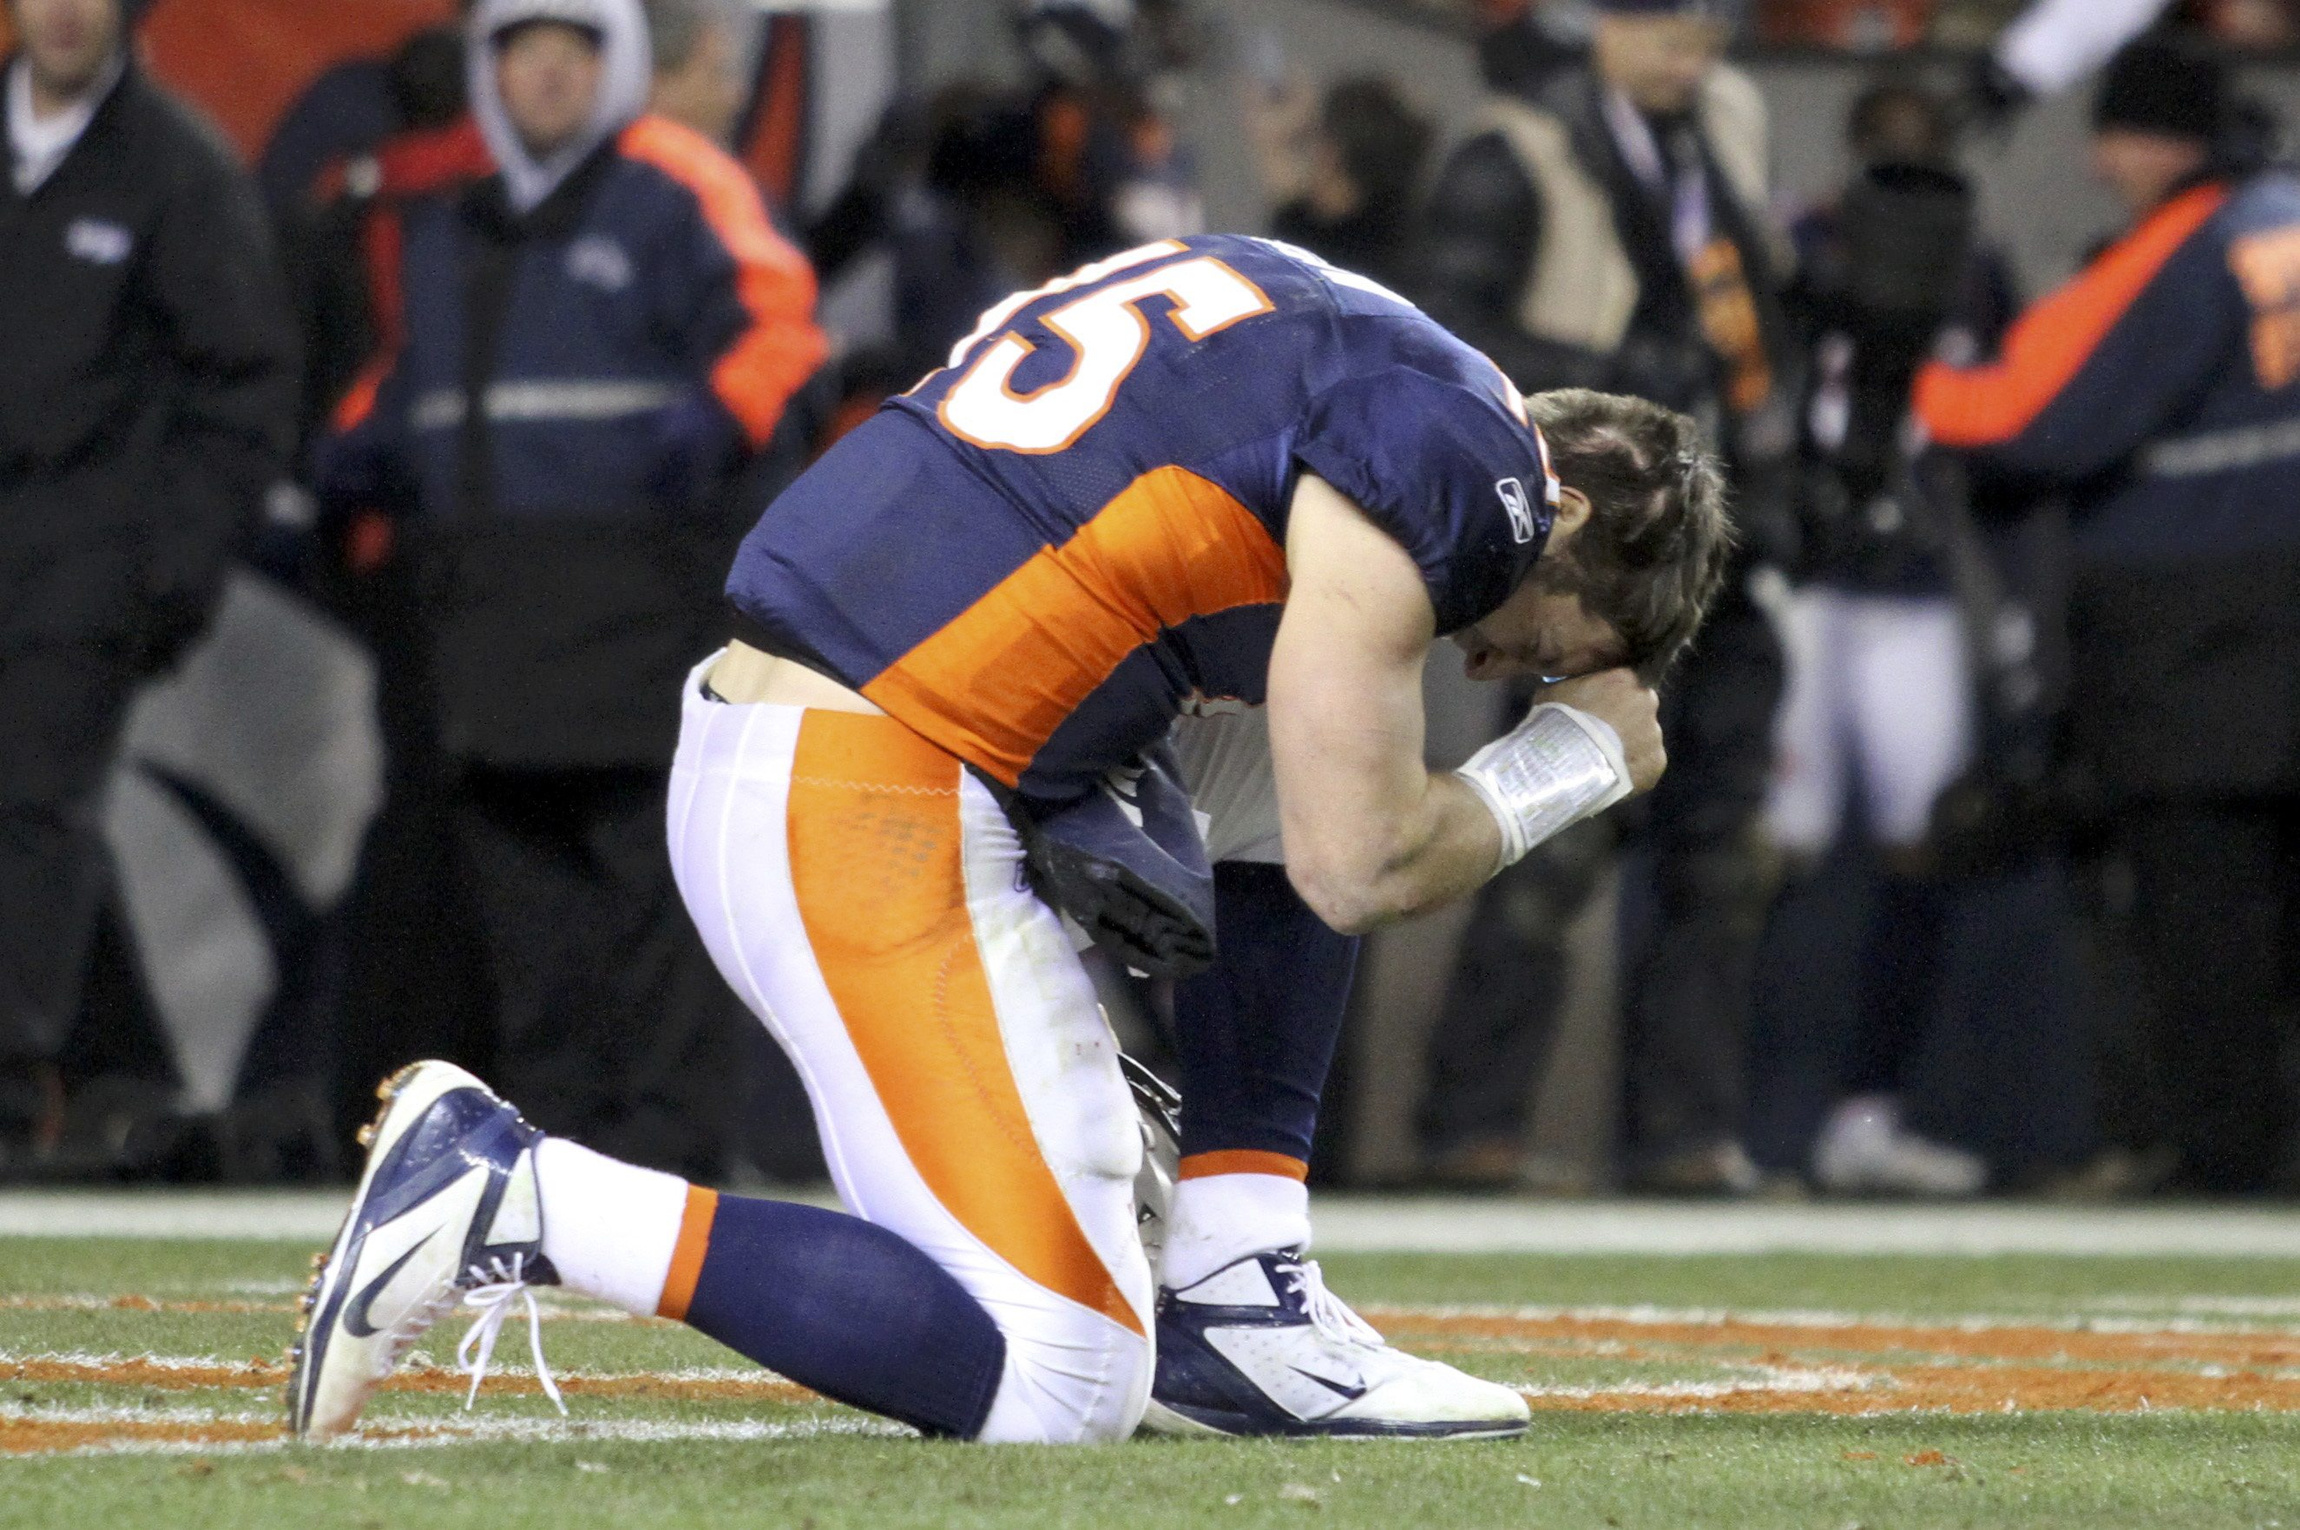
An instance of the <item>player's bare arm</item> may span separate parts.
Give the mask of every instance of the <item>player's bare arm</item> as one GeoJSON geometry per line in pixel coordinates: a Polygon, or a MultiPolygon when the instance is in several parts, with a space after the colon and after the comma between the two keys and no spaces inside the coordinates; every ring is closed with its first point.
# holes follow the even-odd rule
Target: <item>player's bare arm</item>
{"type": "MultiPolygon", "coordinates": [[[[1311,908],[1340,931],[1359,932],[1463,897],[1530,846],[1509,844],[1503,819],[1468,778],[1425,768],[1422,675],[1436,620],[1420,571],[1398,543],[1334,488],[1306,474],[1295,493],[1286,541],[1292,590],[1272,655],[1269,692],[1273,760],[1291,876],[1311,908]]],[[[1552,616],[1557,594],[1524,588],[1492,622],[1462,635],[1471,675],[1482,680],[1602,660],[1610,637],[1599,625],[1573,621],[1578,608],[1552,616]]],[[[1631,791],[1649,790],[1665,765],[1654,695],[1626,669],[1612,668],[1553,686],[1543,699],[1572,707],[1612,729],[1622,757],[1617,768],[1631,791]]],[[[1587,515],[1587,501],[1575,493],[1553,537],[1587,515]]]]}

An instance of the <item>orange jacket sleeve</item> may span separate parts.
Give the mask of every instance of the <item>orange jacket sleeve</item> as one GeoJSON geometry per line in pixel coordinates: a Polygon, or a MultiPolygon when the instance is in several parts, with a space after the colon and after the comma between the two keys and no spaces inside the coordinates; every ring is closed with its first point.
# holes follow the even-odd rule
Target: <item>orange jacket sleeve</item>
{"type": "Polygon", "coordinates": [[[789,401],[826,360],[831,346],[814,318],[817,283],[807,259],[771,227],[756,187],[739,164],[703,137],[665,119],[649,115],[625,130],[620,146],[627,157],[649,164],[688,190],[696,200],[703,229],[716,251],[701,279],[723,283],[728,302],[697,305],[700,322],[726,333],[715,338],[708,379],[714,395],[741,427],[753,449],[770,439],[789,401]]]}

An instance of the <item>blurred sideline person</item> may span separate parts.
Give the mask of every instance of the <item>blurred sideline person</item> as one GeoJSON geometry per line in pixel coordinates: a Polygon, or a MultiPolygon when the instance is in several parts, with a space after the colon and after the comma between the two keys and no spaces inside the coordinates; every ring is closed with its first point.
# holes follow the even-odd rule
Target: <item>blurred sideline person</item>
{"type": "MultiPolygon", "coordinates": [[[[450,770],[439,749],[437,711],[409,542],[383,507],[372,505],[338,513],[317,545],[313,575],[316,595],[364,644],[374,660],[385,771],[383,808],[366,836],[345,922],[337,1114],[344,1140],[371,1108],[370,1080],[412,1054],[487,1058],[492,1037],[481,954],[455,849],[450,770]]],[[[280,219],[305,323],[307,362],[301,432],[307,474],[346,392],[378,355],[397,352],[404,332],[404,256],[408,214],[494,174],[494,160],[469,110],[465,27],[453,22],[408,37],[387,65],[391,132],[325,167],[280,219]]],[[[325,76],[290,115],[317,119],[329,96],[325,76]]],[[[314,136],[332,144],[336,133],[314,120],[314,136]]]]}
{"type": "Polygon", "coordinates": [[[421,590],[439,745],[450,765],[458,841],[492,989],[497,1065],[553,1128],[640,1160],[707,1176],[720,1166],[726,1106],[719,1087],[734,1034],[725,994],[679,908],[661,833],[679,674],[708,643],[715,571],[741,533],[730,511],[747,464],[767,467],[785,404],[825,357],[806,263],[770,230],[753,186],[736,163],[689,130],[641,113],[649,52],[637,0],[487,0],[471,18],[471,101],[499,172],[403,209],[404,311],[388,352],[347,398],[323,455],[322,492],[333,505],[402,507],[421,590]]]}
{"type": "Polygon", "coordinates": [[[1808,874],[1839,841],[1852,792],[1882,870],[1876,925],[1859,940],[1851,1005],[1839,1022],[1851,1061],[1829,1087],[1843,1093],[1812,1149],[1815,1178],[1825,1190],[1972,1194],[1987,1180],[1981,1157],[1922,1137],[1902,1121],[1899,1078],[1943,960],[1941,894],[1928,852],[1934,803],[1966,767],[1975,745],[1964,614],[1952,585],[1942,516],[1926,504],[1905,447],[1913,375],[1937,343],[1955,343],[1966,355],[1993,347],[2014,305],[2003,262],[1972,244],[1972,192],[1955,169],[1948,105],[1913,83],[1887,79],[1864,92],[1851,112],[1847,138],[1860,169],[1838,199],[1801,220],[1794,231],[1801,259],[1791,301],[1811,356],[1802,424],[1806,458],[1799,582],[1783,611],[1790,680],[1776,730],[1776,771],[1765,813],[1793,874],[1808,874]]]}
{"type": "Polygon", "coordinates": [[[745,44],[741,17],[730,0],[646,0],[652,51],[653,77],[648,110],[725,147],[731,142],[746,102],[749,86],[742,73],[745,44]]]}
{"type": "MultiPolygon", "coordinates": [[[[424,30],[408,38],[382,69],[390,109],[380,135],[324,160],[321,169],[276,197],[272,216],[283,232],[307,337],[303,445],[325,430],[329,413],[368,361],[397,343],[401,206],[493,172],[493,162],[469,112],[463,26],[451,24],[424,30]]],[[[325,77],[292,113],[310,119],[313,144],[288,142],[286,125],[274,138],[273,153],[298,167],[326,148],[343,124],[326,121],[325,77]]]]}
{"type": "Polygon", "coordinates": [[[344,1429],[400,1353],[461,1290],[503,1316],[527,1284],[550,1282],[687,1323],[785,1375],[933,1434],[991,1441],[1100,1442],[1150,1426],[1187,1434],[1486,1437],[1521,1433],[1530,1415],[1515,1392],[1394,1351],[1321,1282],[1299,1169],[1264,1144],[1307,1141],[1329,1029],[1270,1030],[1267,1010],[1231,1014],[1235,1035],[1181,1039],[1229,1062],[1240,1088],[1184,1101],[1184,1158],[1155,1271],[1136,1220],[1143,1145],[1115,1046],[1063,916],[1124,965],[1173,977],[1205,970],[1219,936],[1202,832],[1170,769],[1169,729],[1190,708],[1268,705],[1270,787],[1292,892],[1331,931],[1353,934],[1466,895],[1556,829],[1653,785],[1664,763],[1655,696],[1640,680],[1684,648],[1721,579],[1730,541],[1721,476],[1689,420],[1642,401],[1576,391],[1526,401],[1493,366],[1387,290],[1278,244],[1206,235],[1129,250],[994,308],[943,368],[849,434],[766,511],[729,576],[735,640],[690,675],[669,825],[682,887],[712,953],[806,1077],[846,1214],[719,1194],[540,1135],[467,1073],[424,1063],[400,1078],[373,1142],[374,1169],[319,1280],[290,1404],[298,1434],[344,1429]],[[1423,765],[1422,673],[1440,634],[1458,643],[1471,679],[1572,675],[1458,773],[1423,765]]]}
{"type": "Polygon", "coordinates": [[[2300,329],[2300,178],[2265,165],[2261,135],[2231,99],[2226,64],[2193,39],[2159,32],[2126,46],[2107,71],[2094,110],[2093,164],[2129,207],[2133,225],[2069,283],[2024,314],[1986,365],[1931,365],[1917,380],[1916,410],[1935,443],[1967,453],[1976,479],[2067,494],[2074,508],[2076,565],[2070,615],[2072,736],[2111,842],[2132,871],[2135,919],[2154,1012],[2152,1045],[2186,1189],[2257,1190],[2292,1175],[2292,1105],[2279,1063],[2291,1042],[2300,796],[2300,600],[2300,329]]]}
{"type": "Polygon", "coordinates": [[[1258,83],[1248,88],[1248,129],[1254,139],[1265,195],[1272,201],[1271,234],[1396,289],[1407,285],[1419,183],[1433,136],[1431,125],[1404,100],[1390,81],[1377,75],[1340,80],[1318,93],[1301,84],[1271,88],[1258,83]]]}
{"type": "Polygon", "coordinates": [[[0,189],[0,553],[0,1134],[9,1157],[50,1144],[60,1124],[57,1053],[78,1010],[107,863],[98,830],[103,787],[137,683],[169,667],[209,623],[232,555],[256,522],[267,490],[285,477],[298,388],[295,337],[259,197],[215,131],[148,78],[133,56],[119,0],[8,0],[18,50],[5,67],[6,178],[0,189]]]}
{"type": "MultiPolygon", "coordinates": [[[[1768,140],[1763,103],[1750,80],[1720,61],[1725,28],[1703,0],[1602,0],[1586,60],[1576,61],[1536,34],[1538,11],[1511,30],[1532,40],[1508,66],[1498,40],[1485,51],[1500,88],[1485,106],[1484,127],[1449,156],[1432,191],[1418,287],[1435,317],[1492,357],[1527,391],[1583,384],[1641,396],[1694,416],[1732,466],[1742,554],[1702,638],[1662,689],[1676,767],[1651,799],[1623,817],[1624,1168],[1630,1183],[1672,1193],[1748,1193],[1757,1177],[1740,1140],[1750,972],[1773,878],[1758,819],[1771,762],[1770,730],[1782,680],[1779,639],[1752,594],[1779,553],[1787,510],[1796,358],[1779,301],[1782,254],[1766,221],[1768,140]]],[[[1420,1125],[1433,1177],[1465,1185],[1510,1185],[1525,1175],[1524,1120],[1563,997],[1562,935],[1595,889],[1611,846],[1601,826],[1563,837],[1483,895],[1429,1050],[1430,1082],[1420,1125]]]]}
{"type": "Polygon", "coordinates": [[[1161,41],[1158,10],[1126,0],[1015,0],[1010,20],[1030,77],[1019,90],[972,78],[953,81],[924,100],[896,101],[857,154],[847,184],[807,229],[807,243],[825,282],[835,282],[854,260],[881,246],[894,258],[894,354],[857,360],[855,386],[884,396],[937,364],[986,307],[1013,291],[1038,286],[1076,265],[1145,239],[1189,234],[1203,226],[1192,170],[1161,103],[1165,79],[1181,61],[1161,41]]]}

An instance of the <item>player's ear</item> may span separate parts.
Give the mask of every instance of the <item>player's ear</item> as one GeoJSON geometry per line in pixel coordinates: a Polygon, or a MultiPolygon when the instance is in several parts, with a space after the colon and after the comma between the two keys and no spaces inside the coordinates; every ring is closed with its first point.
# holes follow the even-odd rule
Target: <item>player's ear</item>
{"type": "Polygon", "coordinates": [[[1545,555],[1562,551],[1571,538],[1587,524],[1594,512],[1593,501],[1582,491],[1568,485],[1561,487],[1559,501],[1553,512],[1550,532],[1544,548],[1545,555]]]}

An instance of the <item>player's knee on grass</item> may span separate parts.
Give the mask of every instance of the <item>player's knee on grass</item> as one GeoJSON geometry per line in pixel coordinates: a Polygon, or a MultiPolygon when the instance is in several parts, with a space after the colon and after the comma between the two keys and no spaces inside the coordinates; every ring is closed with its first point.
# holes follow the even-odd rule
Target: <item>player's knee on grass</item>
{"type": "Polygon", "coordinates": [[[1100,1333],[1050,1329],[1045,1323],[1006,1327],[1007,1359],[1000,1389],[978,1438],[984,1444],[1091,1444],[1123,1440],[1133,1434],[1147,1405],[1155,1361],[1150,1338],[1106,1323],[1100,1333]]]}
{"type": "Polygon", "coordinates": [[[1040,1132],[1041,1143],[1061,1142],[1046,1158],[1092,1248],[1107,1268],[1109,1291],[1121,1299],[1098,1310],[1065,1293],[1023,1280],[976,1288],[976,1296],[998,1324],[1006,1342],[1006,1359],[1000,1389],[979,1438],[990,1443],[1097,1443],[1131,1436],[1147,1404],[1154,1363],[1148,1331],[1152,1320],[1149,1270],[1134,1223],[1134,1181],[1143,1153],[1133,1108],[1121,1085],[1117,1104],[1098,1112],[1096,1120],[1073,1119],[1064,1133],[1040,1132]]]}

